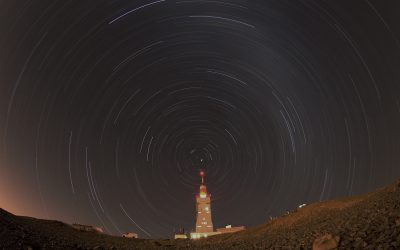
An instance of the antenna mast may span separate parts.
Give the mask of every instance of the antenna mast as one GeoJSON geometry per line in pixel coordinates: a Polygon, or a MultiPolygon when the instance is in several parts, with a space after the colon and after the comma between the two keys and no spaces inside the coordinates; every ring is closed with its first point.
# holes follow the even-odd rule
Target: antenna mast
{"type": "Polygon", "coordinates": [[[200,172],[200,175],[202,179],[202,185],[204,185],[204,172],[202,169],[200,172]]]}

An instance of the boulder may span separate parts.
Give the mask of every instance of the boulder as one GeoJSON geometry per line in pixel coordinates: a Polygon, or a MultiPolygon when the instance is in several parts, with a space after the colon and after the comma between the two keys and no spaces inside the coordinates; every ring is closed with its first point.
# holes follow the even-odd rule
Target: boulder
{"type": "Polygon", "coordinates": [[[312,249],[315,250],[332,250],[337,248],[340,240],[340,238],[339,236],[335,236],[335,237],[331,234],[326,234],[324,235],[319,237],[314,240],[312,249]]]}
{"type": "Polygon", "coordinates": [[[400,226],[400,218],[398,218],[395,220],[396,226],[400,226]]]}

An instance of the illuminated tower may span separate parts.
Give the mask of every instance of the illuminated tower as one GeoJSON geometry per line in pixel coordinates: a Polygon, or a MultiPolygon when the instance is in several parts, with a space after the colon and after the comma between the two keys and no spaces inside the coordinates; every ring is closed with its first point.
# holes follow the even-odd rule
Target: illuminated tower
{"type": "Polygon", "coordinates": [[[204,172],[201,170],[200,174],[202,181],[200,186],[199,193],[196,197],[197,218],[196,221],[196,228],[195,232],[191,233],[191,238],[197,238],[206,237],[215,234],[212,221],[211,210],[210,204],[212,199],[210,199],[211,195],[207,193],[206,187],[204,183],[204,172]]]}

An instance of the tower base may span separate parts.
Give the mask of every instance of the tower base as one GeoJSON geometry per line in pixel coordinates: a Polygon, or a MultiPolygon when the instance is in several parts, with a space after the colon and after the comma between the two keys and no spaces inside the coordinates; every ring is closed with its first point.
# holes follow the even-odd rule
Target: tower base
{"type": "Polygon", "coordinates": [[[195,239],[206,238],[210,236],[221,234],[221,232],[213,232],[199,233],[194,232],[190,233],[190,239],[195,239]]]}

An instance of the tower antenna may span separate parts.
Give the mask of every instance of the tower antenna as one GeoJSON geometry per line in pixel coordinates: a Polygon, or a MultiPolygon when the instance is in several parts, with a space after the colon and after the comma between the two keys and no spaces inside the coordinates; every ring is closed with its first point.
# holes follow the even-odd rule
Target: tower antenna
{"type": "Polygon", "coordinates": [[[202,179],[202,185],[204,185],[204,172],[202,169],[200,172],[200,175],[202,179]]]}

